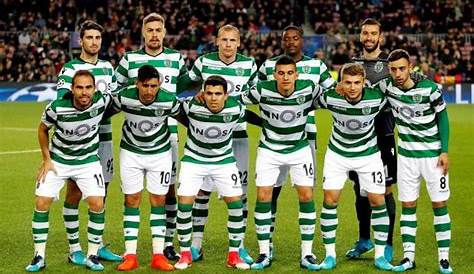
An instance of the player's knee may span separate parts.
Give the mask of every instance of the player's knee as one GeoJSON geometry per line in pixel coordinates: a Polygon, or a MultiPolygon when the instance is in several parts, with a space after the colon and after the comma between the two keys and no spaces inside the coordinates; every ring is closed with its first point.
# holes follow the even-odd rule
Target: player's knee
{"type": "Polygon", "coordinates": [[[409,208],[413,208],[417,206],[417,202],[415,201],[410,201],[406,202],[402,202],[402,207],[409,208]]]}
{"type": "Polygon", "coordinates": [[[257,192],[257,200],[260,202],[270,202],[272,199],[272,189],[270,188],[265,187],[263,188],[259,188],[257,192]]]}
{"type": "Polygon", "coordinates": [[[47,197],[37,196],[36,199],[35,205],[35,209],[38,211],[49,211],[51,205],[53,201],[53,198],[47,197]]]}
{"type": "Polygon", "coordinates": [[[159,195],[151,194],[150,192],[150,203],[152,207],[153,207],[163,206],[165,204],[166,196],[164,195],[159,195]]]}
{"type": "Polygon", "coordinates": [[[141,198],[141,193],[136,193],[134,194],[126,194],[125,197],[125,203],[126,207],[137,208],[139,207],[141,198]]]}
{"type": "Polygon", "coordinates": [[[391,186],[387,186],[386,188],[385,195],[388,195],[392,193],[392,187],[391,186]]]}
{"type": "Polygon", "coordinates": [[[103,197],[95,196],[93,196],[88,198],[89,210],[93,212],[101,212],[103,209],[104,208],[103,197]]]}
{"type": "Polygon", "coordinates": [[[441,208],[446,206],[447,205],[447,201],[439,201],[435,202],[432,202],[432,207],[435,208],[441,208]]]}

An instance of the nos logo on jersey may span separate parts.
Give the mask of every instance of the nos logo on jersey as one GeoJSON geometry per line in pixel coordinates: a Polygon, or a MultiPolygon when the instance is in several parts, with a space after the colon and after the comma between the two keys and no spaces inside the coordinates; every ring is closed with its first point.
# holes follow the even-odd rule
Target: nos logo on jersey
{"type": "Polygon", "coordinates": [[[66,129],[65,132],[66,135],[75,135],[79,137],[81,137],[85,136],[91,132],[91,131],[95,131],[97,128],[96,124],[91,126],[87,124],[82,124],[78,126],[75,129],[71,130],[66,129]]]}
{"type": "Polygon", "coordinates": [[[371,110],[370,106],[366,106],[362,108],[362,112],[365,116],[366,115],[370,114],[371,110]]]}

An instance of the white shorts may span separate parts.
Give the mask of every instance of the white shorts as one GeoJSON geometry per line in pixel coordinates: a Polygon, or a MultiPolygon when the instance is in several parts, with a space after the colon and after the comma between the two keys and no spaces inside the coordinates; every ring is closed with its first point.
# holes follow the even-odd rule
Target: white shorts
{"type": "Polygon", "coordinates": [[[146,187],[148,192],[157,195],[165,195],[168,191],[171,180],[172,162],[171,150],[157,154],[148,155],[138,154],[122,149],[120,151],[120,166],[121,184],[122,192],[125,194],[133,194],[141,192],[144,187],[144,178],[146,177],[147,184],[146,187]]]}
{"type": "Polygon", "coordinates": [[[433,202],[447,201],[450,195],[449,180],[449,174],[443,175],[441,168],[437,167],[438,157],[426,158],[411,158],[398,155],[398,167],[397,171],[398,183],[398,197],[400,201],[405,202],[416,201],[419,196],[420,188],[422,179],[425,179],[428,193],[433,202]]]}
{"type": "Polygon", "coordinates": [[[313,160],[311,154],[311,150],[309,146],[303,148],[291,153],[285,154],[276,152],[263,148],[258,148],[256,164],[256,187],[267,186],[275,186],[280,173],[283,168],[288,168],[291,178],[292,185],[305,186],[314,186],[315,170],[313,166],[313,160]]]}
{"type": "Polygon", "coordinates": [[[385,178],[384,167],[381,159],[380,152],[371,155],[359,157],[344,157],[334,152],[328,148],[325,155],[323,173],[323,190],[339,190],[343,189],[344,184],[348,178],[349,171],[353,171],[357,173],[360,184],[360,194],[365,197],[368,193],[381,194],[385,194],[385,178]]]}
{"type": "Polygon", "coordinates": [[[81,165],[67,165],[53,161],[52,162],[57,172],[57,174],[50,170],[46,175],[44,183],[37,182],[35,194],[38,196],[51,197],[58,201],[60,192],[65,183],[66,180],[70,179],[75,182],[82,193],[82,198],[85,199],[91,196],[105,196],[105,181],[102,174],[102,168],[99,161],[94,162],[81,165]]]}
{"type": "Polygon", "coordinates": [[[100,163],[102,167],[102,172],[104,177],[104,181],[108,183],[112,181],[113,179],[114,166],[113,165],[113,146],[112,141],[104,141],[106,142],[101,142],[99,143],[98,154],[100,158],[100,163]]]}
{"type": "Polygon", "coordinates": [[[218,165],[198,164],[189,162],[181,162],[181,170],[179,178],[180,182],[177,192],[178,196],[196,196],[201,188],[204,181],[208,179],[212,180],[217,190],[218,194],[224,197],[233,197],[242,195],[242,188],[236,163],[233,163],[218,165]]]}
{"type": "Polygon", "coordinates": [[[179,150],[179,143],[176,138],[176,140],[171,140],[170,138],[172,157],[172,168],[171,179],[170,184],[173,185],[175,184],[177,180],[177,176],[179,169],[179,156],[178,158],[179,150]]]}
{"type": "MultiPolygon", "coordinates": [[[[248,185],[248,178],[249,174],[248,165],[249,165],[248,160],[248,151],[249,153],[248,144],[248,140],[249,139],[245,138],[232,139],[232,149],[234,153],[236,160],[237,167],[239,172],[239,177],[241,181],[243,194],[245,195],[247,193],[248,185]]],[[[217,190],[212,180],[206,179],[201,187],[201,189],[207,192],[213,192],[217,190]]]]}
{"type": "MultiPolygon", "coordinates": [[[[283,187],[281,186],[285,183],[288,176],[289,168],[288,166],[283,166],[281,167],[280,168],[280,172],[278,176],[277,181],[275,185],[275,187],[283,187]]],[[[312,152],[313,162],[313,167],[317,168],[317,159],[315,147],[312,145],[312,141],[310,140],[309,140],[311,152],[312,152]]]]}

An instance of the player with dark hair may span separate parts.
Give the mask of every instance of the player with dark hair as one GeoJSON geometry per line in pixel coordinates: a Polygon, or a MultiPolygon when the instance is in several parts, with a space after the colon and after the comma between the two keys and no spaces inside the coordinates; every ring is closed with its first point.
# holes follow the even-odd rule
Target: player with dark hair
{"type": "MultiPolygon", "coordinates": [[[[76,72],[80,70],[86,70],[92,73],[95,79],[95,88],[102,93],[109,93],[114,92],[117,86],[113,68],[109,61],[98,59],[99,51],[101,47],[103,27],[90,19],[81,24],[80,29],[80,37],[81,53],[79,57],[71,60],[64,65],[58,77],[57,88],[58,98],[60,98],[70,91],[72,87],[72,79],[76,72]]],[[[84,265],[87,260],[81,248],[79,238],[79,203],[82,197],[82,193],[74,181],[68,180],[67,186],[66,197],[63,209],[63,214],[69,245],[69,255],[68,259],[72,264],[84,265]]],[[[99,147],[98,152],[105,182],[106,196],[108,186],[113,178],[113,156],[112,135],[111,120],[108,118],[101,121],[99,136],[99,147]]],[[[105,245],[101,245],[98,255],[102,259],[110,261],[121,261],[122,258],[108,250],[105,245]]]]}
{"type": "MultiPolygon", "coordinates": [[[[313,81],[315,85],[319,85],[323,88],[329,88],[335,86],[335,81],[331,76],[327,67],[322,60],[312,58],[303,54],[304,37],[303,28],[291,25],[284,29],[282,36],[281,44],[285,55],[291,57],[296,64],[298,75],[298,79],[303,80],[309,80],[313,81]]],[[[315,122],[314,110],[308,114],[308,120],[305,127],[308,141],[313,154],[313,162],[311,165],[311,170],[317,170],[316,155],[316,144],[317,128],[315,122]]],[[[275,228],[275,220],[277,209],[277,202],[282,186],[286,179],[288,174],[286,167],[282,167],[279,177],[273,189],[272,202],[272,218],[271,235],[275,228]]],[[[259,80],[269,80],[274,79],[273,75],[275,64],[281,56],[277,56],[265,61],[261,66],[259,70],[259,80]]],[[[272,250],[270,255],[273,256],[273,247],[272,250]]]]}

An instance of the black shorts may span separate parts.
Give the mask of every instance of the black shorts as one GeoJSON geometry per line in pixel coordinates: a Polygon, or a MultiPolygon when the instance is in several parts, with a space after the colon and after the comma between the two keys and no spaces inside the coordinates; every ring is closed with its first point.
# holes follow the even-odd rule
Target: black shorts
{"type": "Polygon", "coordinates": [[[395,139],[394,135],[385,136],[377,138],[378,140],[378,145],[381,155],[382,161],[384,166],[385,174],[386,186],[391,186],[392,184],[396,184],[397,180],[397,159],[395,139]]]}

